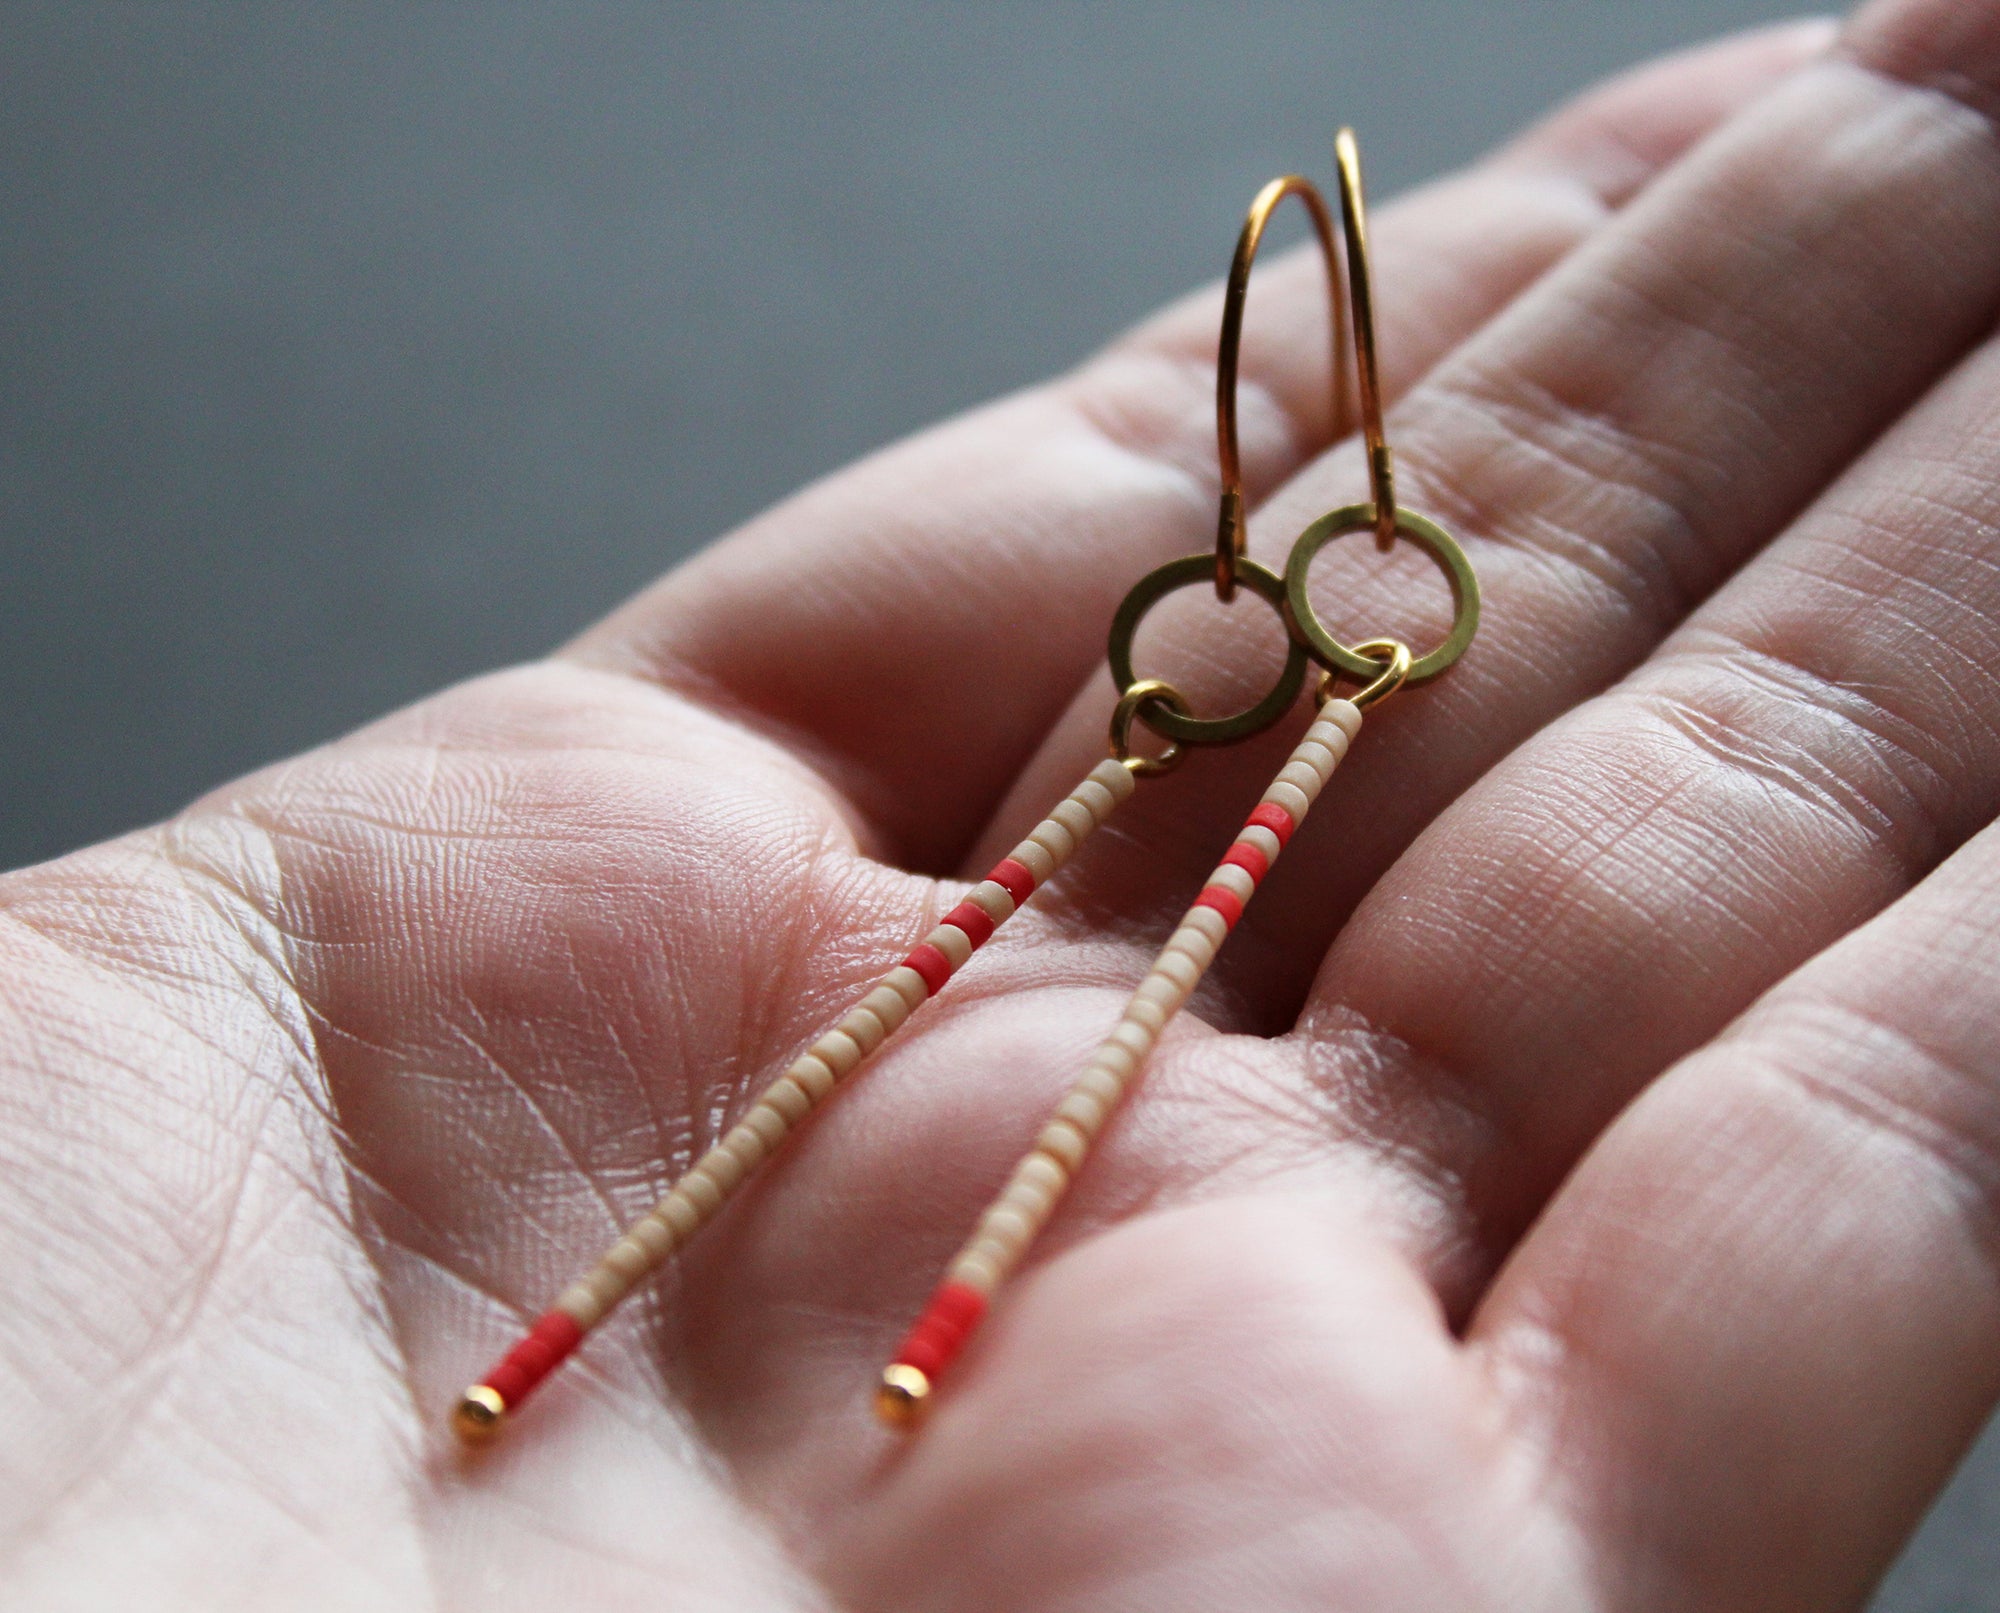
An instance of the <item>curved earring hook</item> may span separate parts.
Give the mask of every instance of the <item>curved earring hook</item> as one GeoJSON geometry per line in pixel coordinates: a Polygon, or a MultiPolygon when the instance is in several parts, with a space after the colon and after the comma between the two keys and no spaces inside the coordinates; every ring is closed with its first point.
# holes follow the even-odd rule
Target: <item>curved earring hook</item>
{"type": "Polygon", "coordinates": [[[1237,378],[1243,319],[1251,268],[1270,217],[1286,196],[1296,195],[1308,211],[1326,266],[1329,280],[1332,398],[1335,421],[1344,417],[1345,369],[1341,359],[1351,313],[1355,377],[1374,508],[1373,522],[1378,544],[1385,552],[1396,540],[1397,523],[1392,454],[1384,436],[1364,195],[1357,142],[1350,128],[1342,127],[1335,140],[1346,270],[1344,300],[1330,213],[1320,192],[1309,180],[1294,174],[1269,182],[1253,200],[1238,240],[1227,282],[1217,364],[1218,455],[1222,487],[1216,541],[1216,590],[1225,602],[1235,595],[1236,563],[1247,547],[1236,407],[1237,378]]]}
{"type": "Polygon", "coordinates": [[[1355,367],[1362,425],[1368,461],[1378,547],[1385,552],[1394,544],[1398,528],[1392,454],[1385,438],[1377,362],[1371,263],[1367,240],[1364,194],[1357,143],[1351,127],[1342,127],[1336,135],[1335,147],[1348,271],[1348,294],[1353,316],[1355,367]]]}
{"type": "Polygon", "coordinates": [[[1344,373],[1340,359],[1345,331],[1345,306],[1339,291],[1338,256],[1330,214],[1318,188],[1301,175],[1288,175],[1268,182],[1253,200],[1240,233],[1228,275],[1217,359],[1216,405],[1221,494],[1216,543],[1215,584],[1218,597],[1226,602],[1235,596],[1237,562],[1247,548],[1236,408],[1237,377],[1243,318],[1251,269],[1269,218],[1287,196],[1296,195],[1308,211],[1327,268],[1330,298],[1332,382],[1335,419],[1341,414],[1344,373]]]}

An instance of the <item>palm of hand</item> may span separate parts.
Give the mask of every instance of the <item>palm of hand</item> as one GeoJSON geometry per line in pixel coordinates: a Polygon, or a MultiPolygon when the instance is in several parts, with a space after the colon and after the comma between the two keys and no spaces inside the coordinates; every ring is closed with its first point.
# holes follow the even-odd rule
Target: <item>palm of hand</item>
{"type": "MultiPolygon", "coordinates": [[[[1967,491],[2000,485],[1981,356],[1941,380],[2000,304],[2000,157],[1980,116],[1916,81],[2000,59],[2000,16],[1902,2],[1748,111],[1628,208],[1626,196],[1818,42],[1799,30],[1732,45],[1617,85],[1484,167],[1391,211],[1378,233],[1407,494],[1464,532],[1493,602],[1479,656],[1372,723],[917,1440],[898,1446],[865,1416],[873,1370],[1257,791],[1291,730],[1150,785],[485,1457],[449,1452],[441,1414],[495,1346],[958,892],[900,867],[976,866],[1089,765],[1108,697],[1093,667],[1111,601],[1145,565],[1203,541],[1204,298],[1079,373],[816,488],[640,600],[558,661],[483,680],[200,804],[167,829],[15,876],[4,887],[9,1263],[13,1605],[628,1605],[726,1608],[1845,1607],[1861,1596],[1994,1394],[1992,973],[1982,960],[2000,754],[1978,656],[2000,611],[1967,491]],[[1924,220],[1922,263],[1875,245],[1924,220]]],[[[1246,355],[1267,403],[1250,445],[1270,551],[1356,479],[1316,406],[1315,268],[1268,275],[1273,338],[1246,355]]],[[[1257,683],[1256,629],[1187,598],[1145,650],[1212,707],[1257,683]]],[[[1409,575],[1357,553],[1325,563],[1354,622],[1405,624],[1409,575]]]]}

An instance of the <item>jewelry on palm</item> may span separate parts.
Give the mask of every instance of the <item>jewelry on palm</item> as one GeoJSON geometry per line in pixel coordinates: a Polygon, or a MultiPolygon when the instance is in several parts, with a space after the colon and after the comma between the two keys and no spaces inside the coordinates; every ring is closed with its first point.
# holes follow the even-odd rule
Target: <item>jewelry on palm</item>
{"type": "Polygon", "coordinates": [[[1251,256],[1270,212],[1287,194],[1299,194],[1311,212],[1329,273],[1334,326],[1334,405],[1339,408],[1341,321],[1337,253],[1325,204],[1308,181],[1294,177],[1274,181],[1257,199],[1231,281],[1233,318],[1226,326],[1218,393],[1225,467],[1217,556],[1174,561],[1143,578],[1121,606],[1112,626],[1114,672],[1123,691],[1111,723],[1111,753],[900,962],[869,989],[837,1024],[806,1049],[704,1156],[562,1293],[505,1355],[461,1396],[453,1412],[453,1428],[467,1444],[484,1443],[644,1278],[673,1255],[775,1154],[789,1134],[960,969],[980,946],[1070,859],[1079,845],[1146,779],[1173,768],[1188,746],[1222,745],[1247,739],[1278,722],[1298,699],[1308,671],[1309,650],[1289,632],[1285,662],[1269,693],[1252,708],[1227,718],[1199,718],[1170,683],[1135,678],[1130,661],[1133,634],[1149,606],[1185,583],[1213,575],[1221,599],[1232,599],[1238,580],[1283,614],[1284,579],[1244,556],[1243,505],[1236,456],[1234,399],[1236,348],[1251,256]],[[1129,729],[1136,715],[1168,743],[1157,756],[1134,753],[1129,729]]]}
{"type": "MultiPolygon", "coordinates": [[[[1231,265],[1218,358],[1218,437],[1223,489],[1213,576],[1225,600],[1239,579],[1271,598],[1279,587],[1292,640],[1322,666],[1318,715],[1236,837],[1101,1044],[955,1258],[878,1384],[875,1406],[885,1422],[907,1428],[923,1415],[937,1381],[964,1349],[999,1285],[1020,1264],[1174,1016],[1183,1006],[1360,729],[1364,709],[1444,670],[1461,655],[1478,628],[1478,581],[1457,542],[1437,524],[1394,504],[1393,461],[1382,428],[1364,207],[1358,153],[1351,131],[1342,129],[1336,142],[1356,371],[1371,483],[1371,502],[1336,509],[1309,525],[1294,544],[1283,582],[1244,557],[1244,522],[1235,430],[1235,368],[1248,275],[1265,223],[1286,194],[1305,202],[1332,270],[1333,252],[1325,205],[1310,183],[1294,176],[1268,184],[1251,206],[1231,265]],[[1306,594],[1307,573],[1318,551],[1340,534],[1372,528],[1385,548],[1399,532],[1425,546],[1445,568],[1453,590],[1456,619],[1445,641],[1419,659],[1393,638],[1344,644],[1323,627],[1306,594]],[[1336,676],[1360,677],[1365,683],[1350,699],[1333,696],[1336,676]]],[[[1163,565],[1133,587],[1114,619],[1108,658],[1122,694],[1112,728],[1116,748],[1134,715],[1169,739],[1196,741],[1213,730],[1172,701],[1170,685],[1134,678],[1130,646],[1140,618],[1163,595],[1210,574],[1209,557],[1197,555],[1163,565]]],[[[1237,719],[1268,727],[1296,697],[1273,695],[1237,719]]],[[[1341,374],[1337,291],[1335,377],[1341,374]]]]}

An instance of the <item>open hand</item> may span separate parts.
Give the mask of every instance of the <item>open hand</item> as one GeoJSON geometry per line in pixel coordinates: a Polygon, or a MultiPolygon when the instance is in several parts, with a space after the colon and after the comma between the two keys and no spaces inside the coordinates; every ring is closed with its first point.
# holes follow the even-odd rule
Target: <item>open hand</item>
{"type": "MultiPolygon", "coordinates": [[[[1884,0],[1834,42],[1815,25],[1736,40],[1620,80],[1476,168],[1377,212],[1377,276],[1403,502],[1454,529],[1483,575],[1486,627],[1451,675],[1382,706],[917,1436],[899,1442],[867,1413],[879,1364],[1304,723],[1190,762],[1140,795],[483,1454],[460,1455],[444,1423],[459,1388],[766,1082],[1102,752],[1106,619],[1132,579],[1212,536],[1214,292],[1191,299],[1068,376],[883,454],[773,510],[549,661],[482,679],[207,798],[168,825],[0,881],[1,1573],[6,1607],[1090,1611],[1837,1609],[1861,1603],[2000,1390],[2000,353],[2000,2],[1884,0]]],[[[1300,257],[1259,274],[1245,359],[1245,445],[1261,559],[1367,484],[1328,402],[1321,269],[1300,257]]],[[[1262,604],[1187,594],[1156,615],[1141,654],[1209,711],[1244,703],[1270,678],[1280,629],[1262,604]]],[[[1445,593],[1421,557],[1352,538],[1315,570],[1325,616],[1351,636],[1436,634],[1445,593]]]]}

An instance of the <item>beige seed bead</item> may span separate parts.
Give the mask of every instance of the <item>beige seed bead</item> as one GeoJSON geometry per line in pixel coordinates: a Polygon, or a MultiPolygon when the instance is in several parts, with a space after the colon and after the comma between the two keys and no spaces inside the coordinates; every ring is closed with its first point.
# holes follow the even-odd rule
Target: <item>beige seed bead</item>
{"type": "Polygon", "coordinates": [[[1043,820],[1030,835],[1030,842],[1042,846],[1049,854],[1056,868],[1060,868],[1075,850],[1076,839],[1059,820],[1051,817],[1043,820]]]}
{"type": "Polygon", "coordinates": [[[881,985],[893,991],[903,998],[908,1010],[913,1010],[928,999],[929,987],[923,976],[906,964],[901,964],[884,976],[881,985]]]}
{"type": "Polygon", "coordinates": [[[1047,882],[1060,866],[1058,859],[1038,840],[1031,838],[1017,845],[1008,856],[1027,869],[1038,887],[1047,882]]]}
{"type": "Polygon", "coordinates": [[[825,1064],[837,1078],[843,1078],[860,1062],[863,1055],[859,1044],[842,1030],[837,1028],[818,1039],[810,1052],[825,1064]]]}
{"type": "Polygon", "coordinates": [[[681,1241],[673,1227],[660,1217],[656,1210],[641,1218],[626,1235],[642,1245],[648,1257],[649,1266],[657,1264],[671,1254],[681,1241]]]}
{"type": "Polygon", "coordinates": [[[789,1126],[798,1124],[813,1109],[813,1100],[809,1093],[789,1073],[766,1090],[760,1101],[775,1110],[789,1126]]]}
{"type": "Polygon", "coordinates": [[[954,971],[964,966],[974,950],[969,936],[955,925],[946,923],[939,925],[924,938],[925,943],[934,947],[946,957],[954,971]]]}
{"type": "Polygon", "coordinates": [[[1179,992],[1182,1002],[1193,992],[1199,982],[1202,971],[1200,966],[1184,951],[1176,949],[1163,952],[1153,967],[1152,976],[1170,981],[1179,992]]]}
{"type": "Polygon", "coordinates": [[[705,1213],[678,1186],[655,1208],[654,1215],[674,1232],[678,1240],[685,1240],[695,1232],[706,1219],[705,1213]]]}
{"type": "Polygon", "coordinates": [[[1030,1153],[1016,1170],[1017,1179],[1043,1188],[1051,1194],[1060,1193],[1068,1184],[1069,1172],[1045,1152],[1038,1151],[1030,1153]]]}
{"type": "Polygon", "coordinates": [[[605,1308],[592,1284],[587,1280],[579,1280],[568,1287],[558,1296],[552,1308],[563,1312],[571,1317],[581,1329],[588,1331],[602,1318],[605,1308]]]}
{"type": "Polygon", "coordinates": [[[987,1213],[981,1224],[981,1238],[1006,1248],[1010,1254],[1024,1247],[1036,1229],[1032,1221],[1011,1203],[1004,1201],[987,1213]]]}
{"type": "Polygon", "coordinates": [[[1311,767],[1323,780],[1330,775],[1341,758],[1327,747],[1307,738],[1294,751],[1293,759],[1311,767]]]}
{"type": "Polygon", "coordinates": [[[1301,742],[1315,744],[1325,749],[1337,759],[1344,756],[1349,744],[1348,735],[1337,725],[1320,719],[1308,728],[1301,742]]]}
{"type": "Polygon", "coordinates": [[[729,1184],[732,1189],[767,1157],[769,1148],[759,1132],[746,1124],[739,1123],[727,1132],[715,1152],[734,1161],[738,1168],[737,1182],[729,1184]]]}
{"type": "Polygon", "coordinates": [[[1054,1203],[1056,1195],[1044,1182],[1024,1178],[1018,1170],[1005,1186],[998,1202],[1011,1203],[1038,1225],[1042,1211],[1054,1203]]]}
{"type": "Polygon", "coordinates": [[[1319,709],[1319,720],[1333,723],[1340,727],[1350,741],[1357,735],[1363,721],[1363,713],[1348,699],[1333,699],[1319,709]]]}
{"type": "Polygon", "coordinates": [[[1109,1069],[1122,1080],[1129,1081],[1138,1068],[1139,1059],[1131,1049],[1119,1043],[1108,1041],[1095,1048],[1089,1063],[1109,1069]]]}
{"type": "Polygon", "coordinates": [[[725,1197],[742,1181],[743,1167],[741,1162],[725,1145],[711,1148],[693,1168],[691,1175],[704,1176],[713,1181],[725,1197]]]}
{"type": "Polygon", "coordinates": [[[888,1029],[873,1012],[862,1006],[856,1006],[842,1019],[838,1028],[853,1040],[865,1055],[873,1052],[887,1035],[888,1029]]]}
{"type": "Polygon", "coordinates": [[[967,1253],[981,1258],[999,1274],[1007,1273],[1017,1262],[1021,1251],[1019,1247],[1010,1245],[1002,1238],[988,1234],[983,1228],[968,1247],[967,1253]]]}
{"type": "Polygon", "coordinates": [[[1073,1092],[1086,1094],[1100,1101],[1107,1109],[1117,1103],[1124,1094],[1126,1083],[1117,1073],[1093,1063],[1077,1079],[1072,1088],[1073,1092]]]}
{"type": "Polygon", "coordinates": [[[1005,922],[1017,908],[1010,893],[1002,886],[991,880],[984,880],[968,893],[967,900],[982,910],[997,925],[1005,922]]]}
{"type": "Polygon", "coordinates": [[[1108,1113],[1107,1106],[1097,1098],[1085,1092],[1071,1090],[1058,1105],[1054,1112],[1055,1118],[1068,1121],[1087,1141],[1094,1138],[1101,1128],[1108,1113]]]}
{"type": "Polygon", "coordinates": [[[1280,778],[1269,787],[1262,798],[1264,802],[1278,805],[1292,817],[1295,823],[1303,819],[1312,802],[1298,787],[1280,778]]]}
{"type": "Polygon", "coordinates": [[[631,1285],[623,1280],[615,1271],[600,1265],[583,1278],[578,1285],[586,1290],[597,1306],[600,1316],[614,1307],[629,1293],[631,1285]]]}
{"type": "Polygon", "coordinates": [[[984,1249],[967,1251],[959,1256],[950,1269],[951,1280],[968,1285],[984,1294],[990,1294],[997,1286],[1002,1273],[998,1263],[984,1249]]]}
{"type": "Polygon", "coordinates": [[[829,1064],[816,1053],[808,1053],[794,1062],[787,1072],[786,1078],[799,1086],[814,1105],[822,1101],[838,1082],[838,1076],[829,1064]]]}
{"type": "Polygon", "coordinates": [[[1204,930],[1184,923],[1169,939],[1165,951],[1170,954],[1187,958],[1195,969],[1197,976],[1204,973],[1212,962],[1217,950],[1215,942],[1204,930]]]}
{"type": "Polygon", "coordinates": [[[767,1152],[773,1151],[789,1132],[790,1123],[781,1111],[765,1097],[760,1099],[742,1118],[741,1126],[754,1132],[762,1142],[767,1152]]]}
{"type": "Polygon", "coordinates": [[[1277,776],[1277,783],[1291,785],[1297,789],[1310,801],[1315,798],[1326,782],[1325,776],[1305,761],[1290,761],[1282,768],[1277,776]]]}
{"type": "Polygon", "coordinates": [[[1034,1148],[1073,1175],[1080,1168],[1088,1152],[1088,1137],[1065,1118],[1059,1116],[1050,1121],[1037,1138],[1034,1148]]]}
{"type": "Polygon", "coordinates": [[[1136,788],[1136,777],[1123,763],[1113,759],[1107,759],[1098,763],[1087,777],[1087,781],[1106,789],[1119,804],[1130,798],[1136,788]]]}
{"type": "Polygon", "coordinates": [[[1152,1004],[1164,1014],[1170,1015],[1181,1006],[1192,987],[1183,987],[1176,978],[1156,968],[1142,981],[1135,994],[1134,1002],[1142,1001],[1152,1004]]]}
{"type": "Polygon", "coordinates": [[[1213,949],[1219,949],[1229,934],[1229,924],[1218,911],[1206,906],[1198,906],[1189,910],[1182,919],[1181,928],[1196,930],[1209,941],[1213,949]]]}
{"type": "Polygon", "coordinates": [[[628,1284],[634,1282],[652,1267],[646,1248],[628,1233],[615,1242],[603,1255],[602,1262],[628,1284]]]}
{"type": "Polygon", "coordinates": [[[1125,1046],[1141,1061],[1149,1054],[1157,1038],[1154,1032],[1126,1018],[1116,1026],[1107,1040],[1111,1043],[1125,1046]]]}
{"type": "Polygon", "coordinates": [[[894,1032],[907,1018],[912,1009],[903,996],[891,986],[881,984],[872,989],[856,1007],[860,1010],[866,1010],[883,1028],[885,1036],[894,1032]]]}
{"type": "Polygon", "coordinates": [[[1143,995],[1143,987],[1128,1003],[1122,1017],[1124,1021],[1142,1026],[1150,1038],[1156,1040],[1164,1028],[1169,1012],[1159,1002],[1143,995]]]}
{"type": "Polygon", "coordinates": [[[1071,799],[1082,805],[1090,814],[1093,828],[1102,825],[1119,804],[1108,789],[1092,780],[1088,780],[1073,793],[1071,799]]]}
{"type": "Polygon", "coordinates": [[[1264,856],[1268,865],[1276,861],[1283,848],[1274,832],[1260,824],[1247,827],[1237,835],[1237,842],[1251,846],[1264,856]]]}
{"type": "Polygon", "coordinates": [[[1225,864],[1218,867],[1209,877],[1208,884],[1228,890],[1246,904],[1256,891],[1256,881],[1238,864],[1225,864]]]}
{"type": "Polygon", "coordinates": [[[1097,825],[1097,819],[1088,806],[1073,796],[1055,805],[1050,814],[1050,819],[1062,826],[1072,839],[1072,846],[1079,844],[1092,833],[1097,825]]]}
{"type": "Polygon", "coordinates": [[[704,1221],[719,1208],[727,1193],[705,1167],[705,1161],[688,1172],[676,1185],[676,1190],[694,1205],[704,1221]]]}
{"type": "Polygon", "coordinates": [[[1038,1184],[1016,1181],[1007,1188],[1004,1199],[1027,1217],[1032,1225],[1037,1228],[1045,1221],[1056,1200],[1057,1194],[1044,1186],[1038,1184]]]}

